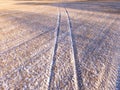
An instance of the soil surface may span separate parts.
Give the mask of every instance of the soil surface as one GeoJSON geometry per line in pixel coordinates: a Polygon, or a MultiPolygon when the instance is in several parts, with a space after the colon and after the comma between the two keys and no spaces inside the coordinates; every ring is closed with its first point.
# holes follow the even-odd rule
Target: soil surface
{"type": "Polygon", "coordinates": [[[1,0],[0,3],[0,90],[120,90],[120,1],[106,1],[108,2],[101,1],[97,2],[92,0],[84,1],[75,1],[71,0],[72,2],[65,1],[49,0],[1,0]]]}

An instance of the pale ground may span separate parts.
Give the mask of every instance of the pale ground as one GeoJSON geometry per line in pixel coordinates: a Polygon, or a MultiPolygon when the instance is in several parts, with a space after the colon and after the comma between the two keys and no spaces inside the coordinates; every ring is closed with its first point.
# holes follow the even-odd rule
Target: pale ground
{"type": "Polygon", "coordinates": [[[49,1],[41,0],[4,0],[0,0],[0,90],[120,90],[120,2],[80,2],[76,1],[72,2],[65,2],[61,3],[55,0],[49,1]]]}

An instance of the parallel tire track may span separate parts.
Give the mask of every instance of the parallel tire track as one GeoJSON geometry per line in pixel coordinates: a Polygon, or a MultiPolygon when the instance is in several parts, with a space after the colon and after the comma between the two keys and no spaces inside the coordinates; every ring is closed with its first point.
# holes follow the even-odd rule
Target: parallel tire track
{"type": "MultiPolygon", "coordinates": [[[[65,15],[66,19],[67,30],[64,31],[66,32],[63,32],[64,30],[62,31],[61,32],[60,28],[64,29],[63,28],[60,24],[62,20],[61,17],[61,11],[59,11],[58,20],[58,22],[55,35],[56,39],[55,37],[55,41],[53,53],[53,57],[51,67],[50,75],[49,79],[50,78],[48,82],[49,83],[48,90],[56,89],[57,88],[58,90],[63,88],[64,87],[64,90],[66,86],[70,89],[70,87],[72,87],[71,89],[79,90],[78,80],[76,66],[74,48],[73,44],[73,40],[71,28],[71,24],[69,14],[67,10],[68,9],[63,8],[64,10],[65,15]],[[64,64],[69,66],[65,66],[67,67],[63,69],[65,70],[61,69],[63,70],[59,76],[58,77],[56,73],[59,71],[56,72],[57,68],[59,69],[60,67],[63,68],[62,66],[59,66],[62,62],[63,64],[66,63],[64,64]],[[63,51],[61,52],[59,51],[61,47],[60,41],[61,43],[62,41],[60,40],[62,40],[65,39],[63,42],[64,45],[66,45],[65,43],[67,42],[68,44],[68,46],[65,46],[68,48],[63,47],[63,51]],[[65,78],[70,78],[64,82],[68,84],[66,85],[64,86],[64,83],[62,86],[61,84],[65,77],[64,78],[64,74],[69,74],[65,76],[67,77],[65,78]],[[65,37],[64,38],[64,33],[67,36],[68,34],[68,37],[65,37]],[[70,86],[69,86],[69,84],[74,85],[76,86],[70,86]],[[69,64],[65,64],[69,61],[70,60],[69,64]],[[69,57],[66,57],[66,55],[69,55],[69,57]],[[68,71],[66,70],[69,70],[69,73],[67,73],[68,71]],[[70,80],[73,79],[73,82],[70,80]],[[64,48],[66,49],[64,52],[64,48]],[[67,39],[68,38],[68,42],[67,40],[66,42],[67,39]],[[59,79],[56,78],[59,77],[59,79]],[[59,41],[58,39],[59,37],[59,41]],[[58,45],[59,43],[59,47],[58,45]],[[62,78],[63,80],[61,80],[62,78]],[[63,53],[65,54],[62,54],[63,53]]],[[[62,17],[63,19],[63,16],[62,17]]],[[[65,26],[64,28],[65,29],[65,26]]]]}

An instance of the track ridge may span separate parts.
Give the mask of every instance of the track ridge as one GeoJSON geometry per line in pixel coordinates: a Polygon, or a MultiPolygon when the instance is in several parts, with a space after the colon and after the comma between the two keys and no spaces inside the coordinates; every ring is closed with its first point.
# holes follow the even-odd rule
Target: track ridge
{"type": "Polygon", "coordinates": [[[65,10],[67,17],[68,26],[70,37],[71,44],[72,52],[71,56],[72,54],[72,58],[73,62],[72,60],[73,64],[74,71],[75,77],[75,81],[77,82],[74,82],[78,84],[74,84],[77,86],[75,86],[77,90],[81,89],[79,87],[78,77],[77,72],[77,70],[76,63],[77,65],[76,60],[75,52],[73,39],[72,30],[72,26],[69,14],[68,10],[65,8],[65,10]]]}
{"type": "Polygon", "coordinates": [[[58,10],[58,15],[57,26],[55,30],[56,30],[55,36],[54,47],[52,58],[52,61],[50,70],[50,74],[48,84],[48,90],[50,90],[51,81],[52,79],[54,66],[56,61],[56,57],[55,57],[58,45],[57,41],[58,42],[59,31],[60,29],[60,22],[61,18],[60,7],[58,10]]]}

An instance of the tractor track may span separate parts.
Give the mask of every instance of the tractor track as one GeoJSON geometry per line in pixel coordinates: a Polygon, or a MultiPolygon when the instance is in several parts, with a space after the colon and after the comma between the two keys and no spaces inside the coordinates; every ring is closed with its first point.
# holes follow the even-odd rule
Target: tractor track
{"type": "Polygon", "coordinates": [[[78,82],[79,78],[81,81],[81,78],[78,74],[77,66],[75,52],[74,43],[73,39],[72,30],[72,26],[69,14],[68,10],[65,8],[66,13],[68,20],[68,24],[70,35],[71,39],[70,37],[71,41],[71,45],[72,51],[72,58],[74,70],[75,77],[76,81],[75,79],[76,83],[75,81],[76,85],[75,83],[76,87],[75,85],[76,89],[77,90],[81,89],[80,88],[80,83],[83,83],[79,81],[78,82]]]}
{"type": "Polygon", "coordinates": [[[57,45],[59,33],[60,25],[61,16],[60,9],[58,11],[58,17],[57,21],[58,19],[57,24],[55,35],[54,46],[54,48],[52,58],[52,62],[50,70],[51,70],[50,73],[48,84],[49,86],[48,85],[48,90],[50,90],[50,86],[53,74],[53,71],[54,65],[56,61],[55,56],[58,44],[57,45]]]}
{"type": "MultiPolygon", "coordinates": [[[[54,45],[53,56],[51,67],[50,77],[49,82],[48,90],[52,90],[53,89],[58,88],[58,90],[59,90],[61,86],[58,87],[54,86],[55,84],[53,80],[55,77],[55,73],[56,75],[55,70],[57,62],[58,64],[58,59],[56,58],[60,57],[58,58],[62,58],[62,56],[60,56],[60,54],[63,54],[61,53],[60,53],[58,57],[57,55],[57,54],[59,51],[59,43],[62,42],[63,38],[66,38],[67,34],[70,40],[66,41],[67,42],[69,41],[71,50],[70,55],[71,53],[70,58],[72,66],[71,64],[72,69],[71,67],[72,70],[73,68],[73,73],[72,71],[73,74],[75,87],[74,85],[73,89],[78,90],[79,90],[80,86],[79,88],[78,81],[77,70],[75,69],[77,69],[76,65],[74,49],[74,45],[72,33],[71,27],[72,28],[69,14],[66,8],[63,8],[63,11],[60,7],[59,11],[58,20],[57,28],[55,36],[56,36],[54,45]],[[67,22],[65,23],[67,23],[66,26],[67,28],[66,32],[64,32],[61,36],[61,32],[60,34],[62,27],[61,29],[62,25],[61,26],[63,16],[62,15],[64,11],[66,18],[67,22]]],[[[62,72],[60,73],[64,73],[66,72],[62,72]]],[[[69,48],[68,51],[66,52],[69,52],[69,48]]],[[[70,69],[70,68],[68,65],[69,69],[70,69]]],[[[67,87],[70,88],[70,87],[71,86],[67,87]]],[[[68,48],[67,45],[66,47],[68,48]]],[[[64,41],[63,43],[65,43],[64,41]]],[[[66,54],[65,52],[64,54],[66,54]]],[[[59,81],[58,82],[59,84],[59,81]]]]}
{"type": "MultiPolygon", "coordinates": [[[[115,9],[117,5],[115,6],[106,2],[108,5],[104,3],[98,2],[100,3],[79,2],[81,3],[75,2],[70,2],[61,0],[56,3],[52,4],[42,3],[35,3],[38,5],[33,10],[34,0],[30,5],[26,3],[20,4],[20,8],[13,10],[2,11],[0,14],[0,22],[1,26],[0,27],[1,31],[0,38],[0,90],[19,90],[23,89],[26,90],[115,90],[113,89],[119,90],[120,86],[120,65],[119,61],[120,45],[119,47],[120,35],[119,37],[120,31],[119,20],[120,18],[118,14],[113,11],[112,13],[112,8],[115,9]],[[24,12],[23,10],[23,6],[26,7],[24,12]],[[109,10],[105,8],[110,6],[109,10]],[[28,6],[32,8],[27,9],[28,6]],[[41,8],[41,13],[39,12],[41,8]],[[50,13],[47,12],[50,11],[50,13]]],[[[19,2],[15,3],[19,6],[19,2]]]]}

